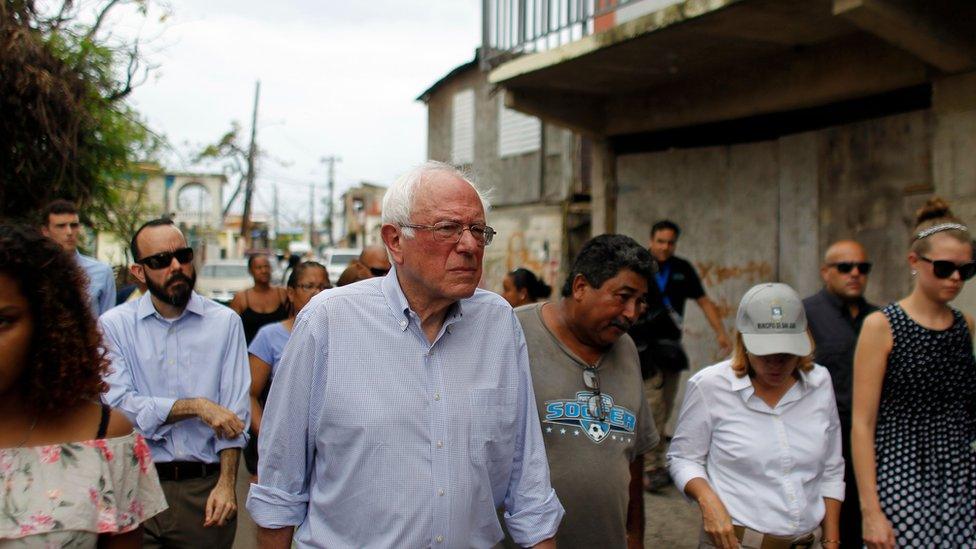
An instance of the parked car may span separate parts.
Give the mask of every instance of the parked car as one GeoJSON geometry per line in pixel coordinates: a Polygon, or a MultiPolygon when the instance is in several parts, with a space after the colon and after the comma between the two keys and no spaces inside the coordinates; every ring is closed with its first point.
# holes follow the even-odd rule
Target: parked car
{"type": "Polygon", "coordinates": [[[347,248],[333,248],[326,249],[323,260],[328,272],[329,279],[334,286],[343,272],[348,266],[351,261],[358,259],[362,250],[347,248]]]}
{"type": "Polygon", "coordinates": [[[229,304],[237,292],[247,289],[253,285],[253,280],[248,271],[246,259],[224,259],[209,261],[203,265],[197,278],[196,291],[202,295],[224,304],[229,304]]]}

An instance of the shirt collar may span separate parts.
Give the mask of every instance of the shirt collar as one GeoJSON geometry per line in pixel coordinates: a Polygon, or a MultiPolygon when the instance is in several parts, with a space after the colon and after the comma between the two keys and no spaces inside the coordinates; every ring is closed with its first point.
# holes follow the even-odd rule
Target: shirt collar
{"type": "MultiPolygon", "coordinates": [[[[393,266],[381,282],[381,288],[388,306],[396,319],[399,325],[401,331],[405,331],[409,325],[411,312],[408,302],[403,292],[396,274],[396,267],[393,266]]],[[[445,318],[445,326],[449,326],[460,319],[463,315],[461,300],[459,300],[450,307],[445,318]]]]}
{"type": "MultiPolygon", "coordinates": [[[[844,313],[849,315],[848,304],[838,296],[829,291],[825,287],[821,291],[827,301],[836,309],[844,313]]],[[[856,300],[859,310],[864,310],[866,305],[866,301],[863,296],[856,300]]]]}
{"type": "MultiPolygon", "coordinates": [[[[754,393],[754,388],[751,379],[747,374],[739,378],[732,369],[730,360],[727,367],[723,373],[724,377],[729,381],[731,391],[739,393],[743,401],[747,401],[754,393]]],[[[801,397],[820,386],[826,378],[822,372],[815,368],[807,372],[798,369],[799,377],[798,383],[801,397]]],[[[780,404],[784,404],[788,401],[781,401],[780,404]]]]}
{"type": "MultiPolygon", "coordinates": [[[[141,319],[158,314],[151,300],[151,293],[147,290],[139,299],[137,303],[137,318],[141,319]]],[[[188,312],[201,316],[204,314],[205,303],[202,297],[194,291],[193,291],[183,313],[174,319],[165,319],[168,320],[175,320],[181,318],[188,312]]]]}

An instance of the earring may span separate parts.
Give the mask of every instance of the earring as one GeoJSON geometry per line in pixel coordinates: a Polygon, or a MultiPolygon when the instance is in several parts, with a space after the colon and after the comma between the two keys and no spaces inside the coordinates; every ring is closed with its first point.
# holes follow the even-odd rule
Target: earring
{"type": "Polygon", "coordinates": [[[917,271],[915,270],[911,270],[911,276],[913,277],[917,276],[917,271]]]}

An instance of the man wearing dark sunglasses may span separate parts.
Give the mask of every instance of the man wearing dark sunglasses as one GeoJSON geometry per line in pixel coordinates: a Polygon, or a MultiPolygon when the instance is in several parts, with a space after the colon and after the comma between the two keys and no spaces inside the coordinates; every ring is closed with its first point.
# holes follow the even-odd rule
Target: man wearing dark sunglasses
{"type": "Polygon", "coordinates": [[[863,246],[854,240],[843,240],[831,244],[826,251],[820,272],[824,285],[823,289],[803,301],[809,328],[815,342],[815,361],[830,371],[842,428],[842,451],[846,464],[845,479],[846,493],[841,512],[841,547],[862,547],[860,516],[857,487],[854,476],[850,442],[852,403],[853,354],[864,318],[878,307],[865,301],[864,294],[872,265],[863,246]]]}
{"type": "Polygon", "coordinates": [[[558,301],[551,303],[532,303],[515,310],[525,333],[534,387],[554,487],[567,512],[556,538],[558,547],[625,547],[629,541],[640,547],[644,538],[643,485],[643,455],[654,448],[659,440],[642,386],[640,364],[636,347],[627,332],[644,310],[648,281],[653,273],[651,254],[632,238],[622,235],[600,235],[585,243],[572,266],[558,301]]]}
{"type": "Polygon", "coordinates": [[[235,487],[239,456],[246,441],[245,428],[249,422],[249,371],[241,322],[235,312],[192,291],[196,277],[193,265],[194,252],[170,219],[156,219],[144,225],[134,234],[130,246],[135,263],[129,270],[149,290],[139,299],[113,308],[99,319],[112,366],[106,378],[109,388],[104,400],[122,411],[146,438],[170,509],[143,523],[145,546],[229,548],[233,545],[236,527],[236,498],[235,487]]]}
{"type": "Polygon", "coordinates": [[[337,286],[342,286],[375,277],[385,276],[391,270],[391,265],[385,247],[381,245],[369,245],[364,248],[358,258],[350,263],[344,271],[337,282],[337,286]]]}

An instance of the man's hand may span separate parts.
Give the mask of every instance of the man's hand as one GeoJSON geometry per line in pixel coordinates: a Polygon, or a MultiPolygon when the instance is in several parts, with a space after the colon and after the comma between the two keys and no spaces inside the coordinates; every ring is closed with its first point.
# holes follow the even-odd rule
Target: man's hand
{"type": "Polygon", "coordinates": [[[228,521],[234,517],[237,509],[235,488],[233,484],[225,482],[219,481],[209,495],[206,506],[204,527],[219,526],[224,526],[228,521]]]}
{"type": "Polygon", "coordinates": [[[200,408],[198,417],[212,428],[218,438],[232,439],[238,437],[243,431],[245,426],[238,416],[233,412],[222,406],[206,399],[200,399],[200,408]]]}

